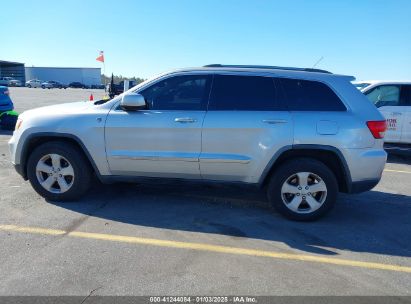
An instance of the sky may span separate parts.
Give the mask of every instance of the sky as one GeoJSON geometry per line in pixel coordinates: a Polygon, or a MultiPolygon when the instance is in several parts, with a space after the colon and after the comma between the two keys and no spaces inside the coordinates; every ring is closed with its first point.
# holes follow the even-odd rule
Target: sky
{"type": "Polygon", "coordinates": [[[2,31],[0,42],[0,60],[23,62],[28,66],[93,67],[104,67],[96,59],[100,50],[105,50],[105,74],[111,74],[147,78],[170,69],[197,66],[213,63],[270,65],[304,67],[311,67],[322,57],[317,67],[339,74],[353,75],[359,80],[372,79],[411,80],[411,0],[405,0],[253,0],[149,0],[145,1],[69,0],[37,0],[13,1],[1,0],[0,27],[2,31]]]}

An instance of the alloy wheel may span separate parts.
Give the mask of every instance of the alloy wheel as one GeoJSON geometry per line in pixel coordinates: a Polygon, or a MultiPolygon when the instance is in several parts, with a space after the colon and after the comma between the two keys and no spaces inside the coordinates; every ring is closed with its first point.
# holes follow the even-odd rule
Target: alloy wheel
{"type": "Polygon", "coordinates": [[[287,208],[294,212],[302,214],[305,213],[311,213],[319,209],[324,203],[327,197],[327,187],[324,181],[316,174],[309,172],[299,172],[292,175],[286,179],[281,188],[281,197],[283,202],[287,208]]]}
{"type": "Polygon", "coordinates": [[[75,176],[74,171],[72,166],[68,160],[62,156],[58,154],[47,154],[41,158],[38,162],[36,166],[36,173],[37,179],[41,186],[49,192],[58,194],[63,193],[69,190],[73,185],[75,176]]]}

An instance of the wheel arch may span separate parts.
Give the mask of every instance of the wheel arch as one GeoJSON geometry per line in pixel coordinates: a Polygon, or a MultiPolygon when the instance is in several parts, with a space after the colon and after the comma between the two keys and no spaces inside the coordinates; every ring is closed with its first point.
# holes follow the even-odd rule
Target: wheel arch
{"type": "Polygon", "coordinates": [[[26,139],[22,148],[20,165],[22,174],[24,179],[27,180],[27,162],[31,151],[32,151],[37,147],[42,144],[53,141],[67,142],[77,147],[84,155],[93,169],[94,173],[100,178],[100,173],[91,155],[82,141],[76,136],[71,134],[61,133],[48,132],[39,133],[30,135],[26,139]]]}
{"type": "Polygon", "coordinates": [[[349,168],[341,151],[333,146],[302,144],[300,145],[294,145],[281,150],[276,154],[274,156],[263,172],[259,182],[261,186],[266,187],[272,175],[279,166],[286,161],[297,158],[306,157],[317,160],[323,163],[332,170],[336,177],[338,183],[339,191],[347,193],[351,192],[351,188],[352,182],[349,168]]]}

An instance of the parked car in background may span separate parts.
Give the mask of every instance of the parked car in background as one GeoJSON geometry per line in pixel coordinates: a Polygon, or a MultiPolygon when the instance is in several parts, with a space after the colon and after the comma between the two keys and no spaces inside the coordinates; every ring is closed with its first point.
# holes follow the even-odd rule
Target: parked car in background
{"type": "Polygon", "coordinates": [[[101,85],[91,85],[90,88],[93,89],[105,89],[105,85],[103,84],[99,84],[101,85]]]}
{"type": "Polygon", "coordinates": [[[9,86],[14,87],[20,87],[22,86],[22,82],[21,81],[16,79],[12,79],[11,81],[10,79],[9,86]]]}
{"type": "Polygon", "coordinates": [[[62,89],[66,89],[68,86],[65,84],[63,84],[57,81],[50,81],[53,85],[54,88],[62,89]]]}
{"type": "Polygon", "coordinates": [[[41,88],[44,89],[50,89],[54,88],[54,84],[53,83],[49,81],[46,81],[41,83],[41,88]]]}
{"type": "Polygon", "coordinates": [[[10,80],[14,79],[11,77],[0,77],[0,86],[9,86],[10,80]]]}
{"type": "Polygon", "coordinates": [[[384,116],[387,122],[387,130],[384,139],[386,148],[411,148],[411,81],[364,81],[362,82],[355,82],[354,85],[362,91],[367,97],[379,110],[384,116]]]}
{"type": "Polygon", "coordinates": [[[0,80],[0,86],[17,86],[17,87],[22,85],[21,81],[13,78],[11,77],[1,77],[0,80]]]}
{"type": "Polygon", "coordinates": [[[71,82],[69,85],[70,88],[86,88],[86,85],[82,84],[84,83],[78,82],[71,82]]]}
{"type": "Polygon", "coordinates": [[[10,111],[14,109],[14,106],[12,101],[10,97],[9,88],[5,86],[0,86],[0,112],[10,111]]]}
{"type": "Polygon", "coordinates": [[[26,82],[26,87],[31,88],[40,88],[42,83],[42,81],[40,80],[35,79],[27,81],[26,82]]]}
{"type": "Polygon", "coordinates": [[[86,192],[95,173],[102,182],[131,181],[157,181],[153,178],[169,178],[251,184],[266,189],[270,203],[282,214],[294,220],[314,220],[331,210],[337,199],[338,192],[356,193],[370,190],[380,181],[387,155],[383,148],[383,139],[386,123],[380,112],[357,90],[350,83],[353,77],[333,74],[318,69],[288,68],[264,66],[244,66],[213,65],[204,67],[176,70],[139,84],[125,94],[111,100],[86,103],[63,104],[27,111],[22,114],[9,144],[12,161],[16,169],[25,179],[29,179],[34,189],[45,198],[58,201],[76,200],[86,192]]]}
{"type": "Polygon", "coordinates": [[[66,89],[67,87],[68,86],[64,85],[57,81],[49,80],[50,81],[46,81],[41,84],[41,87],[44,89],[49,88],[47,89],[56,88],[62,89],[62,88],[66,89]]]}

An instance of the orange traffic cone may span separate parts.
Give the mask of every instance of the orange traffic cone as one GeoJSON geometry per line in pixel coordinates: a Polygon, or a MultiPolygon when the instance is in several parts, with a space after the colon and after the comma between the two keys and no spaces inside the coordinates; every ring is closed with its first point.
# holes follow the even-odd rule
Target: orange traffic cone
{"type": "Polygon", "coordinates": [[[89,98],[89,101],[93,101],[94,99],[93,94],[91,94],[89,98]]]}

